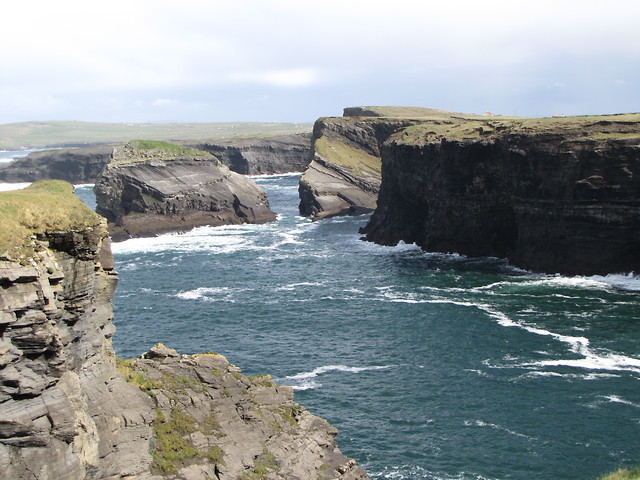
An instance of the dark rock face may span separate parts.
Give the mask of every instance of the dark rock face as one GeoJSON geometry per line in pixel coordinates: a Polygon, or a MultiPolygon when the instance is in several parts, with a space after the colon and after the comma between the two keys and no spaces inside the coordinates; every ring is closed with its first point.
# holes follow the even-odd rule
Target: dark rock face
{"type": "Polygon", "coordinates": [[[421,137],[404,137],[400,132],[388,142],[383,151],[382,183],[378,207],[364,231],[367,240],[391,246],[401,241],[417,244],[427,251],[454,252],[466,255],[505,257],[516,266],[540,272],[584,275],[640,271],[640,131],[638,122],[604,122],[596,116],[596,121],[586,121],[574,128],[559,128],[557,133],[547,131],[513,132],[511,127],[499,128],[480,138],[458,138],[434,137],[432,132],[421,137]]]}
{"type": "Polygon", "coordinates": [[[340,215],[356,215],[373,211],[376,206],[377,197],[381,179],[380,168],[380,154],[382,145],[391,134],[398,129],[414,123],[410,120],[394,119],[367,119],[329,118],[319,120],[315,123],[312,138],[312,161],[302,176],[299,185],[300,203],[299,208],[301,215],[310,216],[315,220],[340,215]]]}
{"type": "Polygon", "coordinates": [[[111,158],[113,146],[98,146],[49,150],[31,153],[27,156],[5,165],[0,165],[0,181],[9,183],[32,182],[48,179],[59,179],[74,184],[94,183],[99,174],[111,158]]]}
{"type": "Polygon", "coordinates": [[[214,155],[232,171],[242,174],[254,175],[261,174],[278,174],[304,171],[310,162],[310,134],[296,134],[268,137],[258,137],[240,138],[193,144],[189,144],[191,147],[206,151],[214,155]]]}
{"type": "Polygon", "coordinates": [[[140,152],[129,144],[114,149],[113,160],[103,171],[95,187],[97,212],[108,218],[111,235],[116,241],[135,236],[148,236],[174,231],[183,231],[198,226],[249,223],[263,223],[275,220],[275,214],[270,210],[266,194],[251,180],[231,171],[210,154],[193,150],[188,155],[168,156],[161,152],[140,152]]]}

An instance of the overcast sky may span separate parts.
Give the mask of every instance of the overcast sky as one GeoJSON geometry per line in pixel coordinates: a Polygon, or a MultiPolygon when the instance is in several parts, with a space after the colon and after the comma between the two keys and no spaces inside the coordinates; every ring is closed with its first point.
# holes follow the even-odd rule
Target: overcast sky
{"type": "Polygon", "coordinates": [[[640,0],[507,0],[324,0],[318,1],[296,0],[114,0],[99,2],[84,0],[19,0],[3,5],[2,45],[0,49],[0,123],[36,120],[75,120],[121,122],[268,121],[313,122],[317,117],[341,115],[343,107],[362,105],[400,105],[432,107],[465,112],[531,116],[640,112],[640,0]]]}

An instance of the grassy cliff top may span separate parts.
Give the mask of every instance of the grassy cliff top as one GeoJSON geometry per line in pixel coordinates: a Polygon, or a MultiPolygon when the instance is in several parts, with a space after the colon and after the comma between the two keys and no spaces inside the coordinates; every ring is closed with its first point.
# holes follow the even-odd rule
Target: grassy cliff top
{"type": "Polygon", "coordinates": [[[521,117],[481,116],[451,113],[447,116],[442,112],[435,116],[426,116],[418,119],[419,123],[401,130],[394,135],[394,140],[399,143],[411,144],[428,142],[444,138],[455,139],[476,139],[498,135],[512,134],[519,135],[561,135],[593,139],[626,140],[640,140],[640,113],[563,117],[525,118],[521,117]]]}
{"type": "Polygon", "coordinates": [[[203,141],[252,135],[275,135],[310,132],[313,125],[305,123],[220,122],[210,123],[171,123],[163,124],[141,123],[108,123],[65,121],[44,121],[40,122],[25,122],[0,125],[0,149],[16,150],[22,148],[39,148],[59,146],[76,146],[90,144],[123,143],[133,138],[167,140],[203,141]]]}
{"type": "Polygon", "coordinates": [[[180,158],[191,158],[217,161],[216,157],[209,153],[204,151],[165,141],[149,140],[133,140],[124,145],[115,147],[113,157],[111,164],[127,164],[151,160],[155,159],[160,160],[170,160],[180,158]]]}
{"type": "Polygon", "coordinates": [[[96,226],[101,223],[101,217],[89,209],[73,192],[73,186],[67,182],[56,180],[49,180],[37,182],[22,190],[0,192],[0,257],[17,260],[32,253],[30,237],[39,233],[57,231],[80,230],[96,226]]]}

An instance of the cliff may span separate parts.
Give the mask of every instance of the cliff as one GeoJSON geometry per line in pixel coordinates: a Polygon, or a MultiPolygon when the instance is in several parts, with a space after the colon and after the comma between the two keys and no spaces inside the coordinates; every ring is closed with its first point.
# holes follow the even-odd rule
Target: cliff
{"type": "Polygon", "coordinates": [[[292,389],[275,385],[268,376],[246,378],[222,356],[214,354],[187,356],[158,344],[140,359],[116,360],[111,343],[113,332],[111,300],[117,281],[109,239],[103,220],[83,206],[65,182],[42,182],[18,192],[0,193],[3,229],[21,227],[17,235],[3,237],[0,258],[0,478],[20,480],[65,480],[131,478],[143,480],[215,478],[221,480],[320,478],[367,479],[366,474],[336,448],[334,428],[293,402],[292,389]]]}
{"type": "Polygon", "coordinates": [[[299,209],[302,216],[310,216],[315,220],[340,215],[356,215],[373,211],[376,207],[376,203],[381,180],[381,146],[392,133],[398,129],[415,123],[412,119],[389,118],[382,119],[361,117],[359,118],[320,118],[314,125],[311,143],[311,162],[301,177],[299,185],[300,203],[299,209]]]}
{"type": "MultiPolygon", "coordinates": [[[[310,135],[306,133],[288,135],[236,137],[228,139],[194,142],[181,142],[187,146],[213,154],[233,172],[252,175],[259,174],[274,174],[294,172],[302,172],[309,165],[310,135]]],[[[90,147],[64,148],[32,152],[27,156],[7,164],[0,165],[0,182],[15,183],[54,179],[64,180],[74,184],[95,183],[104,167],[110,162],[115,145],[99,145],[90,147]]],[[[117,144],[116,148],[121,148],[123,144],[117,144]]]]}
{"type": "Polygon", "coordinates": [[[367,240],[389,245],[400,242],[415,243],[427,251],[454,252],[471,256],[491,256],[507,258],[514,265],[535,271],[582,275],[640,271],[640,114],[532,119],[451,115],[447,118],[425,118],[419,124],[397,131],[382,148],[382,182],[377,209],[363,231],[367,240]]]}
{"type": "Polygon", "coordinates": [[[27,156],[7,164],[0,165],[0,182],[14,183],[25,182],[33,182],[41,180],[54,179],[64,180],[74,184],[95,183],[97,177],[111,157],[113,146],[103,145],[99,146],[72,148],[66,148],[33,152],[27,156]]]}
{"type": "Polygon", "coordinates": [[[238,173],[251,175],[264,174],[277,174],[293,172],[303,172],[309,163],[310,139],[310,134],[297,134],[266,137],[254,137],[234,138],[212,142],[188,143],[190,147],[206,151],[214,155],[231,170],[238,173]]]}
{"type": "Polygon", "coordinates": [[[275,214],[270,210],[266,194],[251,180],[231,171],[210,154],[164,142],[133,141],[121,147],[114,148],[112,159],[102,172],[95,187],[97,212],[109,219],[109,227],[112,237],[117,240],[138,236],[147,236],[174,231],[183,231],[197,226],[248,223],[262,223],[275,220],[275,214]]]}

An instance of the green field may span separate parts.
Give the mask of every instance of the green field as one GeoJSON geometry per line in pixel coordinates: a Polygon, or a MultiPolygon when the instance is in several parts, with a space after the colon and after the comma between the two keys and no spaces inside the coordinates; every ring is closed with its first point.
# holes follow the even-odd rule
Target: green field
{"type": "Polygon", "coordinates": [[[132,139],[178,141],[194,141],[217,140],[225,138],[262,135],[268,136],[308,132],[312,130],[312,125],[304,123],[266,123],[254,122],[180,123],[155,124],[147,123],[99,123],[68,121],[48,121],[44,122],[25,122],[0,125],[0,149],[13,150],[24,148],[37,148],[88,145],[106,143],[124,143],[132,139]]]}

